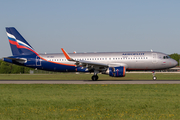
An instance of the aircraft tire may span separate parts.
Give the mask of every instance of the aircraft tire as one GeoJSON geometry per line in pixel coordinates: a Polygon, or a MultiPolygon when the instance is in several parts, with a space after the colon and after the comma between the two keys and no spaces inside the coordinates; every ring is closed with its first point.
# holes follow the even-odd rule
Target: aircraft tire
{"type": "Polygon", "coordinates": [[[153,76],[153,80],[156,80],[158,78],[155,76],[153,76]]]}
{"type": "Polygon", "coordinates": [[[97,75],[93,75],[92,78],[93,81],[97,81],[98,80],[98,76],[97,75]]]}

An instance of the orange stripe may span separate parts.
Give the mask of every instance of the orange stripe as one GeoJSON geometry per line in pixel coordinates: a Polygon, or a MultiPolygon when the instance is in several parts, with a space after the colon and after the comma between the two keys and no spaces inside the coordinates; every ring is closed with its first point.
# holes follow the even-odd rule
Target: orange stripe
{"type": "Polygon", "coordinates": [[[49,61],[42,57],[38,55],[41,59],[45,60],[45,61],[57,64],[70,66],[77,66],[75,65],[67,64],[55,62],[49,61]]]}

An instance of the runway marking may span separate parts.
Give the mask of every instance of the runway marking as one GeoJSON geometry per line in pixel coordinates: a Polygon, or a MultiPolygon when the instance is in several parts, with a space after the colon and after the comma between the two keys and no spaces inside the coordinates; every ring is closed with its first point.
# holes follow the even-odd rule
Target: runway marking
{"type": "Polygon", "coordinates": [[[149,80],[133,80],[131,81],[132,80],[116,81],[105,81],[101,80],[97,81],[85,80],[37,80],[39,81],[35,80],[0,80],[0,84],[180,84],[180,80],[161,80],[157,81],[149,80]]]}

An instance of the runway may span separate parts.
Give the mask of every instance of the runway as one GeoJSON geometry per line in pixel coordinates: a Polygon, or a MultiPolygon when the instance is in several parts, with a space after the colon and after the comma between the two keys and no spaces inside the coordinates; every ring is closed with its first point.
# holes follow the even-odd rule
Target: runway
{"type": "Polygon", "coordinates": [[[180,80],[155,80],[157,81],[149,80],[132,80],[116,81],[106,81],[101,80],[97,81],[85,80],[37,80],[39,81],[35,80],[0,80],[0,84],[180,84],[180,80]]]}

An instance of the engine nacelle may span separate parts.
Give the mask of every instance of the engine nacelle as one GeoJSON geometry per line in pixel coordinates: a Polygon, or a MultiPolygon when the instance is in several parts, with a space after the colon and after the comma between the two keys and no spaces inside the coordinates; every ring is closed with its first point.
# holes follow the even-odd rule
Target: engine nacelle
{"type": "MultiPolygon", "coordinates": [[[[119,67],[109,67],[109,76],[114,77],[125,77],[126,72],[126,68],[123,66],[119,67]]],[[[108,72],[108,71],[107,70],[107,72],[108,72]]]]}

